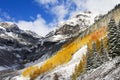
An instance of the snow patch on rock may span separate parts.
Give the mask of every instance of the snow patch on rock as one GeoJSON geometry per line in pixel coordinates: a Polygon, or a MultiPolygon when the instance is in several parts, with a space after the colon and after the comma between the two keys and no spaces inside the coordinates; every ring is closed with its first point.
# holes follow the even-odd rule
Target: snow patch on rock
{"type": "Polygon", "coordinates": [[[6,67],[0,66],[0,71],[8,69],[8,67],[6,67]]]}

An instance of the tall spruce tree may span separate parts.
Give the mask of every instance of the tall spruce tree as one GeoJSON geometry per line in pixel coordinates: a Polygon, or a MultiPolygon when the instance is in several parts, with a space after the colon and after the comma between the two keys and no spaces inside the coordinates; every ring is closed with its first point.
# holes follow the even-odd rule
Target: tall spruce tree
{"type": "Polygon", "coordinates": [[[100,56],[99,55],[96,47],[96,43],[93,43],[92,46],[92,50],[90,50],[88,46],[87,51],[87,70],[93,69],[99,67],[101,64],[100,56]]]}
{"type": "Polygon", "coordinates": [[[117,46],[118,45],[116,45],[118,41],[117,40],[117,36],[118,38],[117,33],[117,27],[115,23],[115,20],[112,18],[111,18],[109,23],[108,26],[108,52],[110,57],[113,58],[116,56],[117,56],[117,49],[116,51],[117,46]]]}
{"type": "Polygon", "coordinates": [[[87,63],[86,70],[89,70],[93,67],[90,65],[93,65],[91,54],[90,48],[88,46],[87,48],[87,63]]]}
{"type": "Polygon", "coordinates": [[[116,46],[117,55],[120,56],[120,20],[119,23],[117,27],[117,48],[116,46]]]}
{"type": "Polygon", "coordinates": [[[97,50],[96,43],[93,43],[92,46],[92,60],[93,64],[92,67],[95,68],[99,67],[101,64],[100,56],[97,50]]]}
{"type": "Polygon", "coordinates": [[[101,61],[103,63],[109,60],[108,55],[106,49],[105,50],[103,43],[104,45],[103,40],[104,39],[101,39],[100,48],[101,61]]]}

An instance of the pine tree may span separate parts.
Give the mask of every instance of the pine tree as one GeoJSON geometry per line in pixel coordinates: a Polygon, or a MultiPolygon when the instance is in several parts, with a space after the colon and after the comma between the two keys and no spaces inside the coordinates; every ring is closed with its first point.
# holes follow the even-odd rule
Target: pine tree
{"type": "Polygon", "coordinates": [[[116,46],[117,55],[120,56],[120,20],[119,23],[117,27],[117,48],[116,46]]]}
{"type": "Polygon", "coordinates": [[[105,53],[103,42],[103,39],[101,39],[100,48],[100,53],[101,55],[105,53]]]}
{"type": "Polygon", "coordinates": [[[101,64],[100,56],[99,55],[96,47],[96,43],[93,43],[92,46],[92,50],[91,52],[88,46],[87,51],[87,70],[93,69],[99,67],[101,64]]]}
{"type": "Polygon", "coordinates": [[[101,61],[101,63],[103,63],[109,60],[108,55],[106,49],[105,50],[103,43],[104,45],[103,40],[104,39],[101,40],[100,49],[101,61]]]}
{"type": "Polygon", "coordinates": [[[108,52],[110,57],[113,58],[117,55],[116,47],[117,41],[117,27],[115,23],[115,20],[114,19],[110,19],[110,21],[108,27],[108,52]]]}
{"type": "Polygon", "coordinates": [[[93,65],[93,62],[91,61],[92,59],[90,51],[90,49],[91,48],[87,47],[87,64],[86,68],[88,69],[85,70],[89,70],[93,67],[90,65],[93,65]]]}
{"type": "Polygon", "coordinates": [[[92,60],[91,60],[93,63],[92,67],[95,68],[99,67],[101,64],[101,62],[100,57],[98,51],[97,53],[96,43],[93,43],[92,46],[92,60]]]}

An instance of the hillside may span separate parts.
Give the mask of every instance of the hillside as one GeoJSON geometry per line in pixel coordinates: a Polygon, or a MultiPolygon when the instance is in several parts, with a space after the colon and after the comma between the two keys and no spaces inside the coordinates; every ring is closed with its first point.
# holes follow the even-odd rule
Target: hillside
{"type": "Polygon", "coordinates": [[[17,25],[9,23],[0,23],[0,31],[1,29],[0,38],[1,41],[0,48],[1,49],[0,54],[1,63],[0,66],[4,68],[2,69],[0,73],[0,79],[3,80],[96,80],[94,79],[99,80],[103,79],[106,80],[114,79],[112,80],[120,79],[119,74],[120,76],[120,67],[119,69],[120,63],[120,30],[120,5],[117,5],[117,6],[106,14],[101,17],[93,22],[95,17],[95,15],[90,12],[81,13],[77,14],[66,21],[59,24],[58,25],[57,29],[51,32],[44,37],[39,36],[33,32],[20,30],[17,26],[17,25]],[[17,65],[16,62],[20,62],[17,65]],[[1,62],[4,61],[4,63],[1,62]]]}

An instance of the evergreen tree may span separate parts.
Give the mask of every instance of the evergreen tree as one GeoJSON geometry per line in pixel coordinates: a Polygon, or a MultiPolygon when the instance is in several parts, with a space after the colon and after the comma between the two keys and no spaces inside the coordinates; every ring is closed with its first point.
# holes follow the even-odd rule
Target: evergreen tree
{"type": "Polygon", "coordinates": [[[109,60],[108,55],[106,49],[105,50],[103,43],[104,45],[103,40],[104,39],[101,40],[100,49],[101,61],[103,63],[109,60]]]}
{"type": "Polygon", "coordinates": [[[93,54],[97,54],[96,42],[95,44],[95,41],[92,45],[92,54],[95,53],[93,54]]]}
{"type": "Polygon", "coordinates": [[[117,48],[116,46],[117,55],[120,56],[120,20],[119,23],[117,27],[117,48]]]}
{"type": "Polygon", "coordinates": [[[99,67],[101,65],[101,60],[100,60],[100,57],[97,51],[97,48],[96,48],[96,43],[94,43],[92,44],[92,51],[90,51],[89,47],[87,51],[87,70],[93,69],[99,67]],[[90,53],[91,52],[91,53],[90,53]]]}
{"type": "Polygon", "coordinates": [[[101,39],[100,48],[100,52],[101,56],[103,54],[105,54],[104,46],[103,43],[103,39],[101,39]]]}
{"type": "Polygon", "coordinates": [[[108,27],[108,52],[110,57],[113,58],[117,55],[116,47],[117,41],[117,27],[115,23],[115,20],[114,19],[110,19],[110,21],[108,27]]]}
{"type": "Polygon", "coordinates": [[[91,56],[90,49],[91,48],[87,47],[87,64],[86,68],[88,69],[85,70],[89,70],[93,67],[90,65],[94,65],[93,64],[91,56]]]}
{"type": "Polygon", "coordinates": [[[93,64],[92,67],[95,68],[99,67],[101,64],[101,62],[100,57],[98,51],[97,53],[96,43],[93,43],[92,46],[92,60],[93,64]]]}

